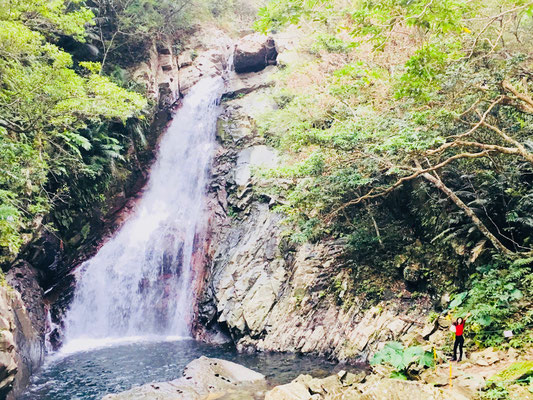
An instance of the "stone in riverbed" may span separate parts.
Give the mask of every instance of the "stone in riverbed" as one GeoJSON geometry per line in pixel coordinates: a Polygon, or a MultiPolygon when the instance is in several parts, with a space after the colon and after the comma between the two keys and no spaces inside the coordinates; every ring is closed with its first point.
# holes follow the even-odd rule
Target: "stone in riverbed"
{"type": "Polygon", "coordinates": [[[315,400],[358,399],[360,394],[354,384],[347,385],[342,379],[346,376],[343,374],[336,374],[323,379],[314,378],[309,375],[301,375],[288,384],[278,386],[274,388],[265,395],[265,400],[315,400]]]}
{"type": "Polygon", "coordinates": [[[263,375],[238,364],[220,359],[202,357],[188,364],[184,370],[183,377],[169,382],[153,383],[133,388],[127,391],[116,394],[106,395],[102,400],[200,400],[220,398],[239,400],[254,400],[257,396],[261,396],[266,389],[266,381],[263,375]]]}
{"type": "Polygon", "coordinates": [[[373,376],[364,383],[360,383],[364,376],[362,372],[360,379],[355,379],[355,375],[343,371],[338,374],[322,379],[313,378],[308,375],[301,375],[289,384],[278,386],[266,393],[265,400],[335,400],[343,399],[352,400],[446,400],[453,398],[444,394],[440,389],[417,382],[398,380],[373,376]],[[350,375],[350,383],[346,378],[350,375]]]}
{"type": "Polygon", "coordinates": [[[500,360],[500,356],[494,348],[490,347],[482,351],[473,353],[470,357],[473,363],[480,366],[488,366],[494,364],[500,360]]]}

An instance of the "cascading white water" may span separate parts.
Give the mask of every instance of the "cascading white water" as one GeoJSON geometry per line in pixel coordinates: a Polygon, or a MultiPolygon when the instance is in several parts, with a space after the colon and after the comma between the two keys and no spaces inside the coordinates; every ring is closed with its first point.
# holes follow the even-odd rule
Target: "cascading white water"
{"type": "Polygon", "coordinates": [[[185,336],[189,334],[188,322],[191,318],[193,296],[191,282],[193,278],[192,257],[205,223],[205,192],[218,115],[218,104],[223,88],[223,78],[217,77],[202,80],[191,89],[160,143],[157,159],[152,168],[147,187],[136,209],[135,213],[111,239],[104,244],[97,254],[79,268],[74,298],[65,318],[65,344],[83,341],[89,342],[93,339],[115,339],[127,337],[172,336],[185,336]]]}

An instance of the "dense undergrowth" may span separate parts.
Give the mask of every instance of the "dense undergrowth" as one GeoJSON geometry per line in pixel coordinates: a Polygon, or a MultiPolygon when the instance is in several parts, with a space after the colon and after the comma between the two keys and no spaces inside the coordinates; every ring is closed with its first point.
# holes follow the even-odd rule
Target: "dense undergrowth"
{"type": "Polygon", "coordinates": [[[264,115],[258,127],[272,145],[278,148],[286,161],[279,169],[258,172],[259,178],[272,183],[261,187],[281,202],[279,207],[298,228],[291,235],[293,241],[317,240],[328,236],[347,238],[349,265],[358,281],[373,280],[380,286],[404,278],[408,288],[438,296],[446,291],[454,293],[453,302],[440,310],[460,315],[472,311],[471,335],[478,345],[520,346],[532,343],[531,278],[533,227],[532,154],[533,114],[533,61],[531,53],[533,3],[525,1],[365,1],[320,1],[274,0],[261,10],[256,29],[274,32],[290,24],[298,25],[301,39],[300,57],[283,64],[277,78],[276,111],[264,115]],[[513,330],[515,337],[509,341],[503,337],[503,330],[513,330]],[[274,185],[281,178],[287,190],[274,185]]]}
{"type": "Polygon", "coordinates": [[[94,235],[110,205],[110,196],[135,182],[136,176],[143,174],[138,165],[150,157],[147,142],[156,105],[147,100],[144,88],[132,80],[130,72],[139,62],[146,61],[154,42],[166,40],[174,44],[174,51],[179,52],[195,24],[215,22],[219,24],[238,18],[251,18],[255,13],[254,6],[237,0],[214,1],[210,0],[181,1],[177,0],[0,0],[0,262],[5,268],[27,245],[44,233],[54,236],[65,250],[74,254],[87,237],[94,235]]]}

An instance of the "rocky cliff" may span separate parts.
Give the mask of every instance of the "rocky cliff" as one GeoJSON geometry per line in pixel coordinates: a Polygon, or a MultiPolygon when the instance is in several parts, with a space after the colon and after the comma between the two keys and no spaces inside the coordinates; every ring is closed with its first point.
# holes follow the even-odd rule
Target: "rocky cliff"
{"type": "MultiPolygon", "coordinates": [[[[319,354],[341,360],[364,361],[384,342],[397,339],[409,333],[424,322],[423,318],[431,305],[429,299],[424,298],[414,301],[401,284],[398,288],[400,297],[391,295],[386,301],[372,302],[360,289],[359,284],[344,257],[345,242],[333,239],[299,245],[288,242],[286,232],[292,228],[284,223],[285,217],[272,209],[282,200],[262,195],[259,186],[266,183],[254,178],[253,171],[260,167],[275,167],[278,156],[257,131],[256,120],[259,115],[276,107],[272,94],[274,66],[268,66],[260,72],[237,73],[231,79],[222,105],[223,111],[219,121],[218,137],[219,147],[216,153],[210,190],[211,238],[209,270],[199,308],[199,323],[207,329],[200,331],[199,336],[205,337],[218,330],[230,336],[241,351],[263,350],[288,351],[319,354]]],[[[276,43],[282,59],[292,56],[294,44],[281,39],[276,43]]],[[[270,40],[265,39],[264,50],[273,44],[270,40]]],[[[235,70],[258,71],[248,66],[235,70]]],[[[278,179],[270,184],[283,185],[278,179]]]]}
{"type": "Polygon", "coordinates": [[[18,262],[9,272],[0,285],[0,399],[8,395],[15,396],[28,384],[30,375],[40,366],[43,361],[45,350],[44,338],[46,323],[46,315],[42,299],[43,293],[41,288],[37,282],[36,276],[38,272],[25,262],[18,262]]]}

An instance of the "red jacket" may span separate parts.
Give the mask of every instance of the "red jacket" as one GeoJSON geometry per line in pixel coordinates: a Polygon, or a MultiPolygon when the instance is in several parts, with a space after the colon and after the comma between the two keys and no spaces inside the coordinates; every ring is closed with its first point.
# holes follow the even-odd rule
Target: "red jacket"
{"type": "Polygon", "coordinates": [[[457,324],[455,325],[456,329],[455,333],[457,337],[458,336],[462,336],[464,328],[465,321],[464,323],[464,320],[461,324],[457,324]]]}

